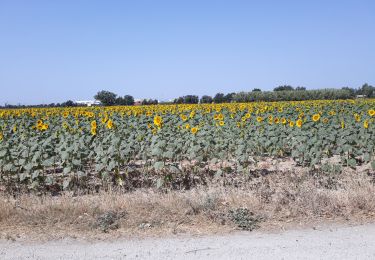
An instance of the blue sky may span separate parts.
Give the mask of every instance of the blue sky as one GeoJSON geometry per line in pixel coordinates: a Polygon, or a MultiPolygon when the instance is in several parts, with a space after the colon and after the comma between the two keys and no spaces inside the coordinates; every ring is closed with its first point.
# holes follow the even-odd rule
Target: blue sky
{"type": "Polygon", "coordinates": [[[91,99],[97,91],[104,89],[122,95],[129,94],[137,98],[156,98],[164,100],[187,94],[212,95],[218,92],[234,92],[256,88],[270,90],[279,85],[285,84],[305,86],[309,89],[346,86],[357,87],[366,82],[375,85],[375,1],[352,0],[330,1],[218,1],[199,0],[177,1],[95,1],[91,0],[37,1],[0,0],[0,104],[30,104],[60,102],[68,100],[91,99]]]}

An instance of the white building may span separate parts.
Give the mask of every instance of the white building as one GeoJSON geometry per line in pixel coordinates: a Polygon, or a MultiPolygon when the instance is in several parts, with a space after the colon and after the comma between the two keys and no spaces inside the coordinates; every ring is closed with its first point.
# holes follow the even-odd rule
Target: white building
{"type": "Polygon", "coordinates": [[[100,101],[94,100],[88,100],[86,101],[75,101],[76,104],[81,105],[90,106],[88,107],[95,105],[100,105],[101,103],[100,101]]]}

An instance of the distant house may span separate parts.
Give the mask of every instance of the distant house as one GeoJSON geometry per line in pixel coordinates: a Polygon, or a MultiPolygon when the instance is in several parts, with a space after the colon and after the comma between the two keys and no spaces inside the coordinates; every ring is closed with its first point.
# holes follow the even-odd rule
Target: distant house
{"type": "Polygon", "coordinates": [[[76,104],[81,105],[90,106],[88,107],[95,105],[100,105],[101,103],[100,101],[94,100],[87,100],[85,101],[75,101],[76,104]]]}
{"type": "Polygon", "coordinates": [[[357,95],[356,98],[366,98],[366,95],[357,95]]]}
{"type": "Polygon", "coordinates": [[[142,105],[143,99],[135,99],[134,101],[134,105],[142,105]]]}

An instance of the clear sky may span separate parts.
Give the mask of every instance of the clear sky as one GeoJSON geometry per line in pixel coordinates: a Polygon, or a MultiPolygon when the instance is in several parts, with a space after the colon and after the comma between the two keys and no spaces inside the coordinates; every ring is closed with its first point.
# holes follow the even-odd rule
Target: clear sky
{"type": "Polygon", "coordinates": [[[154,98],[166,100],[186,94],[213,95],[218,92],[234,92],[256,88],[270,90],[279,85],[287,84],[304,86],[308,89],[345,86],[358,87],[364,83],[375,84],[375,1],[351,0],[278,1],[195,0],[167,1],[157,0],[107,1],[81,0],[47,1],[29,0],[0,0],[0,104],[32,104],[92,99],[96,92],[103,89],[122,95],[129,94],[137,98],[154,98]]]}

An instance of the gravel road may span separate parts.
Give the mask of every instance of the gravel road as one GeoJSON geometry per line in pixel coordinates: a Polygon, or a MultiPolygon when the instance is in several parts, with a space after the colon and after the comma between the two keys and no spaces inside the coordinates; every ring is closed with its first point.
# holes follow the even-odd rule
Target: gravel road
{"type": "Polygon", "coordinates": [[[11,259],[140,259],[375,259],[375,223],[357,226],[347,227],[328,227],[313,229],[294,230],[277,233],[262,233],[258,232],[233,234],[222,236],[192,237],[180,237],[153,239],[120,240],[109,242],[84,242],[72,240],[55,241],[44,243],[40,243],[0,241],[0,259],[6,260],[11,259]]]}

